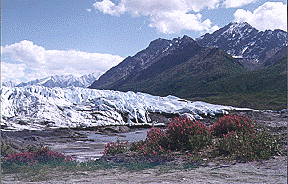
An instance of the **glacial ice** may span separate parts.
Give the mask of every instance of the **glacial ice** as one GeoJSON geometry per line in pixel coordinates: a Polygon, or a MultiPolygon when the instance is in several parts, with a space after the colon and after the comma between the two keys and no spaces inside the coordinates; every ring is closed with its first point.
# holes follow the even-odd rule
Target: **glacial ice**
{"type": "Polygon", "coordinates": [[[1,95],[1,122],[2,130],[22,130],[26,129],[33,130],[39,130],[47,128],[74,127],[89,127],[111,125],[151,125],[155,123],[150,120],[149,113],[155,113],[176,114],[181,116],[185,115],[192,118],[200,119],[205,116],[214,116],[217,114],[227,114],[229,110],[239,110],[239,108],[228,106],[215,105],[198,101],[193,102],[181,99],[170,95],[166,97],[155,96],[148,94],[137,92],[122,92],[110,90],[99,90],[75,87],[63,88],[49,88],[41,86],[11,87],[7,87],[3,86],[0,91],[1,95]]]}

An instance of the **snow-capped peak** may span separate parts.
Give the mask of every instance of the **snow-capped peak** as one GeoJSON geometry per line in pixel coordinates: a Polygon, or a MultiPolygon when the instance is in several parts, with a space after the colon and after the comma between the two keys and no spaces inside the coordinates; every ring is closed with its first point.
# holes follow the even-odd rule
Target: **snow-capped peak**
{"type": "MultiPolygon", "coordinates": [[[[234,34],[238,34],[240,37],[240,39],[246,34],[250,32],[254,29],[257,30],[254,28],[249,24],[245,22],[241,23],[232,23],[228,24],[228,29],[222,33],[222,35],[229,34],[233,36],[233,37],[237,36],[234,34]]],[[[258,30],[257,31],[258,33],[258,30]]]]}
{"type": "Polygon", "coordinates": [[[6,81],[8,82],[2,82],[2,86],[11,87],[15,87],[17,84],[15,82],[11,81],[6,81]]]}
{"type": "Polygon", "coordinates": [[[72,86],[77,87],[87,87],[92,84],[95,80],[97,80],[102,73],[103,72],[95,72],[95,73],[84,75],[80,77],[76,77],[76,76],[72,74],[68,75],[58,75],[46,77],[47,78],[38,79],[31,81],[25,83],[23,82],[17,85],[17,87],[31,86],[32,85],[50,87],[59,87],[64,88],[72,86]]]}
{"type": "Polygon", "coordinates": [[[203,46],[210,46],[217,47],[225,51],[235,57],[255,60],[256,59],[262,63],[266,61],[270,56],[274,54],[284,46],[287,44],[287,32],[280,30],[273,30],[260,31],[256,29],[249,24],[245,22],[240,23],[232,22],[216,31],[211,34],[208,33],[195,40],[203,46]]]}

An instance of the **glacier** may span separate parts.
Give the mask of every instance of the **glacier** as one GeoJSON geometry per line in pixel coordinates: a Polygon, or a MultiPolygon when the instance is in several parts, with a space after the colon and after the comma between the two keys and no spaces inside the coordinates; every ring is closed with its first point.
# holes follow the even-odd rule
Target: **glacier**
{"type": "Polygon", "coordinates": [[[150,113],[162,113],[182,116],[186,115],[187,117],[199,119],[206,116],[214,116],[218,114],[227,114],[231,110],[247,110],[247,109],[228,106],[215,105],[199,101],[192,102],[170,95],[166,97],[155,96],[139,92],[124,92],[109,90],[100,90],[77,87],[61,88],[57,87],[49,88],[42,86],[8,87],[2,86],[1,91],[1,129],[5,131],[32,130],[42,130],[48,128],[82,128],[112,125],[161,125],[161,122],[152,122],[149,116],[150,113]]]}

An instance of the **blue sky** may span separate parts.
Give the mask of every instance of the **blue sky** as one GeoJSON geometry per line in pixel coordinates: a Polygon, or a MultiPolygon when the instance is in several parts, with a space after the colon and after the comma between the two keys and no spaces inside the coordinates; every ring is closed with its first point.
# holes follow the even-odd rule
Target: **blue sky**
{"type": "Polygon", "coordinates": [[[260,0],[208,0],[204,1],[194,0],[110,0],[22,0],[1,0],[1,77],[2,81],[12,80],[17,83],[54,75],[74,74],[78,76],[94,72],[102,73],[121,62],[125,57],[133,55],[147,47],[152,40],[160,38],[172,39],[176,37],[181,37],[185,34],[195,39],[207,32],[212,32],[232,21],[246,21],[259,30],[272,29],[281,29],[287,31],[287,2],[283,0],[270,1],[260,0]]]}

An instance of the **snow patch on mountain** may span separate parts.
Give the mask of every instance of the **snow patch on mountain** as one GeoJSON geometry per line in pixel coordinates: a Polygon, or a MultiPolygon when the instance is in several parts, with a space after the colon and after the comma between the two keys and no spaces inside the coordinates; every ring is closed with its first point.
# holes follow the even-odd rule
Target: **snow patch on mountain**
{"type": "Polygon", "coordinates": [[[74,127],[90,127],[110,125],[151,125],[156,122],[152,122],[148,114],[155,112],[160,113],[177,114],[183,116],[194,117],[200,119],[204,116],[214,116],[217,114],[228,114],[227,110],[238,109],[228,106],[223,106],[210,104],[203,102],[193,102],[184,100],[174,96],[160,97],[138,92],[139,93],[129,92],[123,92],[108,90],[101,90],[73,87],[63,89],[58,87],[53,88],[49,88],[41,86],[27,86],[25,87],[2,87],[1,92],[1,113],[2,111],[1,122],[2,130],[21,130],[25,129],[34,130],[39,130],[47,128],[74,127]]]}
{"type": "MultiPolygon", "coordinates": [[[[71,74],[69,75],[60,75],[50,76],[42,79],[38,79],[31,81],[27,82],[23,82],[17,85],[17,87],[32,86],[32,85],[50,87],[59,87],[64,88],[72,86],[77,87],[87,87],[89,86],[103,74],[102,72],[96,72],[91,74],[80,76],[82,77],[76,77],[76,76],[71,74]]],[[[8,87],[12,87],[14,86],[10,86],[8,87]]]]}
{"type": "Polygon", "coordinates": [[[11,81],[6,81],[8,82],[2,82],[2,86],[11,87],[15,87],[17,84],[15,82],[11,81]]]}
{"type": "Polygon", "coordinates": [[[278,51],[282,49],[287,43],[287,32],[278,29],[270,30],[260,31],[254,28],[246,22],[239,23],[233,22],[223,27],[216,31],[211,34],[208,33],[196,39],[197,42],[204,46],[211,46],[216,47],[222,49],[234,57],[238,58],[253,59],[257,59],[261,62],[264,62],[270,58],[274,54],[278,51]]]}

